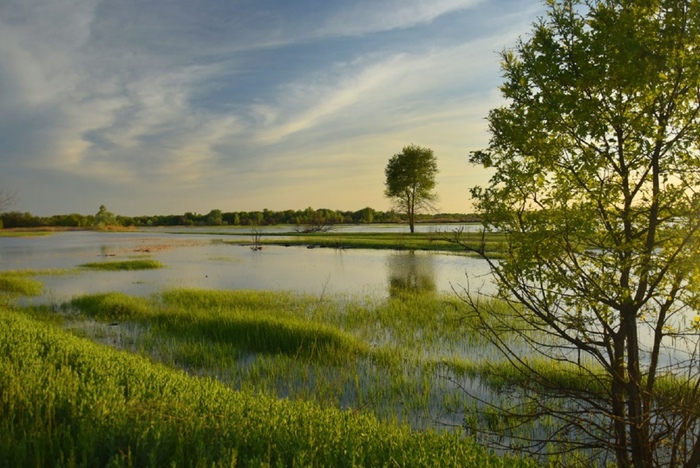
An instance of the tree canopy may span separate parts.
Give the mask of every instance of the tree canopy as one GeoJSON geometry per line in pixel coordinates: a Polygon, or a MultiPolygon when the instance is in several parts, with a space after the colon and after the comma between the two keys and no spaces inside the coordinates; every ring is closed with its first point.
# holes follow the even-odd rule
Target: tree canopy
{"type": "Polygon", "coordinates": [[[485,333],[528,380],[528,390],[520,394],[520,404],[506,410],[511,418],[550,418],[543,434],[509,441],[536,452],[552,446],[561,451],[584,450],[597,461],[615,461],[619,467],[696,466],[700,463],[700,369],[697,349],[700,301],[700,2],[693,0],[602,0],[596,1],[548,0],[548,14],[536,23],[530,36],[502,54],[503,85],[499,88],[507,104],[488,113],[491,140],[487,149],[472,153],[471,161],[494,170],[488,187],[474,187],[472,194],[486,230],[504,233],[508,247],[505,257],[496,261],[487,257],[498,286],[498,297],[511,304],[506,314],[491,310],[473,296],[467,297],[485,333]],[[559,379],[533,365],[532,361],[545,358],[556,367],[559,379]],[[564,385],[562,375],[579,385],[564,385]]]}
{"type": "Polygon", "coordinates": [[[400,212],[406,213],[410,228],[410,232],[414,233],[415,217],[420,210],[433,209],[433,203],[437,198],[437,194],[433,191],[436,185],[435,177],[438,172],[437,160],[431,149],[418,146],[413,144],[404,147],[402,152],[390,158],[385,170],[386,179],[385,184],[385,195],[392,200],[396,209],[400,212]]]}
{"type": "Polygon", "coordinates": [[[118,225],[118,222],[115,215],[111,212],[106,209],[105,205],[101,205],[99,208],[98,213],[95,215],[93,225],[97,227],[101,228],[118,225]]]}

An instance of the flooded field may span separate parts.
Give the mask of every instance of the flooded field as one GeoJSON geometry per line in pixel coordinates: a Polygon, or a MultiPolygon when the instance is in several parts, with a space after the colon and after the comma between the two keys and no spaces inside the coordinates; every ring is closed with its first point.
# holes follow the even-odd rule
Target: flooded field
{"type": "Polygon", "coordinates": [[[347,250],[298,247],[266,246],[262,251],[253,251],[245,245],[232,245],[225,242],[235,237],[247,237],[247,233],[241,232],[240,236],[187,233],[171,233],[154,230],[141,232],[115,233],[83,231],[61,232],[39,237],[0,237],[0,271],[17,270],[62,270],[63,274],[42,275],[37,278],[44,283],[44,294],[33,301],[63,301],[77,294],[117,291],[133,295],[145,296],[166,288],[177,287],[236,290],[277,290],[313,294],[344,293],[386,297],[396,288],[408,288],[439,292],[448,292],[466,285],[466,273],[472,286],[486,284],[487,265],[481,260],[455,255],[423,252],[372,250],[347,250]],[[142,271],[87,271],[79,268],[85,263],[126,259],[154,259],[165,265],[163,269],[142,271]]]}

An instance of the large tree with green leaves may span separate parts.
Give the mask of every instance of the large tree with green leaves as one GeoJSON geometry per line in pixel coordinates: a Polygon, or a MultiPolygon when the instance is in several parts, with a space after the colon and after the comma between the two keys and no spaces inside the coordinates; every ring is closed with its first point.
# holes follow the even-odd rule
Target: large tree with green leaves
{"type": "Polygon", "coordinates": [[[510,421],[548,420],[538,433],[503,440],[532,450],[581,450],[600,461],[614,461],[619,467],[700,466],[700,361],[698,357],[700,270],[700,3],[696,0],[547,0],[547,15],[536,23],[531,34],[502,54],[504,106],[491,111],[488,117],[491,139],[487,149],[473,153],[471,160],[494,171],[488,186],[471,190],[486,230],[505,235],[505,255],[497,262],[481,251],[492,267],[500,298],[510,305],[507,313],[491,310],[474,296],[468,297],[482,330],[503,352],[528,385],[506,411],[510,421]]]}
{"type": "Polygon", "coordinates": [[[436,158],[432,149],[421,147],[413,144],[404,147],[402,152],[391,157],[386,167],[385,195],[392,200],[397,211],[406,213],[409,223],[411,234],[415,228],[415,216],[417,212],[427,209],[432,209],[437,196],[434,191],[436,184],[435,178],[438,171],[436,158]]]}

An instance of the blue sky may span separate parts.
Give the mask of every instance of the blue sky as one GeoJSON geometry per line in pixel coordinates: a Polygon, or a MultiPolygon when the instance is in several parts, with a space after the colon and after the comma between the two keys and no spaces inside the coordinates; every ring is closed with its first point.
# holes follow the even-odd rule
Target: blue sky
{"type": "Polygon", "coordinates": [[[469,151],[482,148],[489,142],[485,117],[490,109],[503,104],[497,88],[501,81],[498,53],[528,33],[545,6],[538,0],[0,0],[0,185],[16,193],[17,201],[11,209],[41,215],[96,212],[101,204],[117,214],[136,215],[192,212],[303,209],[307,207],[355,210],[368,206],[385,211],[391,204],[383,197],[384,169],[389,158],[409,144],[431,147],[438,159],[438,208],[444,212],[470,212],[469,187],[487,182],[486,170],[468,165],[469,151]]]}

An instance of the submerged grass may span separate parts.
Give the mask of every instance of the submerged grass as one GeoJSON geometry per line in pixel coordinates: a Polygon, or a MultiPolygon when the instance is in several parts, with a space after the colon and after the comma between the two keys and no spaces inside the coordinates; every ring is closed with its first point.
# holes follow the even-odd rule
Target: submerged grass
{"type": "Polygon", "coordinates": [[[283,354],[321,360],[331,363],[343,362],[363,354],[367,351],[367,346],[360,340],[331,326],[290,318],[277,317],[265,311],[252,313],[244,310],[234,310],[206,312],[201,310],[179,311],[169,310],[167,314],[159,315],[156,321],[158,329],[175,336],[219,343],[230,343],[243,350],[255,353],[283,354]]]}
{"type": "Polygon", "coordinates": [[[70,301],[69,307],[78,310],[89,317],[105,321],[132,321],[148,323],[158,333],[167,334],[187,340],[197,340],[208,343],[228,343],[240,350],[255,353],[282,353],[333,362],[341,362],[367,352],[367,347],[363,342],[331,325],[304,320],[288,309],[296,302],[305,301],[290,294],[260,293],[249,291],[204,291],[176,289],[164,292],[159,298],[150,300],[132,297],[121,293],[94,294],[77,297],[70,301]]]}
{"type": "MultiPolygon", "coordinates": [[[[212,378],[231,389],[269,399],[282,398],[323,408],[350,409],[391,425],[408,425],[415,430],[437,430],[472,436],[479,433],[479,423],[487,430],[508,423],[490,415],[488,406],[519,395],[544,379],[572,392],[603,385],[605,381],[589,368],[559,365],[541,360],[530,360],[527,365],[540,376],[537,380],[507,361],[483,339],[475,322],[469,320],[468,307],[453,295],[404,293],[386,299],[343,296],[310,296],[283,292],[202,290],[181,288],[167,290],[148,298],[137,298],[119,293],[78,296],[64,306],[66,326],[72,333],[150,358],[195,376],[212,378]]],[[[538,429],[534,424],[508,428],[517,437],[529,437],[538,429]]],[[[506,305],[493,302],[482,305],[505,316],[510,309],[506,305]]]]}
{"type": "Polygon", "coordinates": [[[142,270],[163,268],[163,264],[154,260],[131,260],[127,261],[111,261],[87,263],[80,265],[81,267],[96,270],[110,271],[131,270],[142,270]]]}
{"type": "Polygon", "coordinates": [[[10,466],[285,466],[534,466],[533,461],[497,457],[456,434],[411,430],[401,425],[382,423],[371,416],[353,411],[326,409],[309,402],[283,400],[232,390],[214,380],[193,378],[140,357],[116,351],[73,336],[57,328],[8,310],[1,310],[0,318],[0,458],[10,466]]]}
{"type": "Polygon", "coordinates": [[[453,297],[404,294],[389,300],[352,298],[344,296],[320,298],[281,292],[170,289],[148,299],[131,297],[121,294],[98,294],[74,298],[65,308],[79,312],[78,318],[69,313],[75,332],[133,352],[146,354],[168,365],[186,370],[195,375],[214,377],[235,388],[272,396],[310,401],[325,406],[360,409],[374,414],[382,420],[409,423],[415,428],[433,427],[435,420],[442,419],[458,425],[463,418],[465,396],[461,388],[472,384],[473,376],[458,376],[461,387],[441,377],[435,364],[440,356],[462,356],[483,351],[484,345],[460,316],[459,304],[453,297]],[[129,322],[108,327],[80,324],[80,316],[105,322],[129,322]],[[128,323],[135,324],[140,331],[135,331],[128,323]]]}

